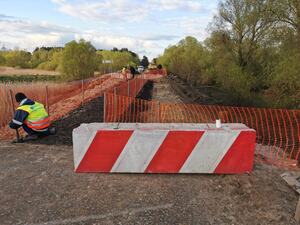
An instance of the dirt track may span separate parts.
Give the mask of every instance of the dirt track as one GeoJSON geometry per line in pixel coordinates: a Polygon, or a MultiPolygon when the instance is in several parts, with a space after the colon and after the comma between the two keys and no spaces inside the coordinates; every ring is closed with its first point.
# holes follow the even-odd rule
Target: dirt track
{"type": "MultiPolygon", "coordinates": [[[[73,159],[71,141],[71,130],[82,122],[90,122],[101,121],[101,98],[86,104],[84,108],[76,110],[62,120],[55,123],[59,131],[57,135],[32,143],[14,145],[7,142],[1,142],[0,151],[0,224],[164,224],[280,224],[284,225],[296,223],[293,217],[298,197],[285,183],[279,175],[285,171],[264,165],[256,164],[252,175],[175,175],[99,174],[74,174],[73,169],[73,159]]],[[[148,92],[145,97],[151,94],[154,99],[169,101],[181,101],[166,81],[158,83],[154,83],[154,93],[148,92]]]]}
{"type": "Polygon", "coordinates": [[[27,144],[20,146],[2,143],[0,154],[0,188],[1,192],[0,209],[1,224],[283,224],[296,224],[292,218],[298,196],[282,181],[279,175],[282,171],[256,164],[255,171],[252,175],[217,176],[205,175],[137,175],[107,174],[77,174],[73,173],[72,150],[71,146],[52,146],[27,144]]]}

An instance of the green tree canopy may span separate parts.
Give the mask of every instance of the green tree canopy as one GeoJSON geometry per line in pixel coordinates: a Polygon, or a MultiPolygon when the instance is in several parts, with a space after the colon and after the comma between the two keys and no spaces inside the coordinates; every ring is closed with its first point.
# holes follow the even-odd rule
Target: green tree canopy
{"type": "Polygon", "coordinates": [[[94,76],[95,63],[96,55],[96,50],[90,43],[82,39],[78,42],[72,41],[66,44],[64,49],[62,53],[61,64],[61,71],[66,79],[82,79],[94,76]]]}
{"type": "Polygon", "coordinates": [[[300,108],[299,96],[300,90],[300,62],[300,4],[299,0],[226,0],[220,2],[218,13],[211,26],[211,34],[203,43],[199,43],[195,38],[187,37],[175,45],[169,46],[159,58],[159,63],[163,64],[167,69],[193,85],[214,84],[225,91],[232,97],[231,103],[237,105],[259,105],[279,107],[300,108]]]}
{"type": "Polygon", "coordinates": [[[6,61],[4,56],[2,52],[0,50],[0,66],[6,65],[5,64],[6,61]]]}
{"type": "Polygon", "coordinates": [[[30,67],[31,53],[23,50],[10,50],[12,51],[7,51],[3,52],[3,55],[5,59],[5,65],[13,67],[27,68],[30,67]]]}
{"type": "Polygon", "coordinates": [[[120,50],[116,50],[112,49],[114,50],[105,50],[97,51],[97,58],[102,59],[102,63],[98,64],[99,71],[103,73],[107,73],[108,72],[121,70],[123,67],[128,66],[134,66],[134,67],[140,63],[137,54],[132,54],[132,52],[122,49],[119,51],[120,50]],[[103,62],[107,61],[108,60],[112,62],[109,64],[103,62]]]}

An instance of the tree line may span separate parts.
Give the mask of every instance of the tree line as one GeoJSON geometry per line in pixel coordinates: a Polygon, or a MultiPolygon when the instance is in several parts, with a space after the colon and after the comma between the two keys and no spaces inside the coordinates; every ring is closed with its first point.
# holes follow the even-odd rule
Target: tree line
{"type": "Polygon", "coordinates": [[[120,49],[114,48],[111,50],[97,50],[90,42],[83,40],[69,42],[63,47],[46,47],[36,48],[32,53],[24,50],[4,50],[0,51],[0,66],[6,66],[18,68],[30,68],[46,70],[60,71],[64,79],[70,80],[86,78],[94,76],[94,72],[98,70],[101,74],[120,70],[125,66],[136,66],[140,64],[139,56],[135,53],[125,48],[120,49]]]}
{"type": "Polygon", "coordinates": [[[175,45],[169,46],[158,59],[159,63],[167,67],[168,71],[177,75],[184,80],[194,86],[209,85],[220,87],[230,95],[232,104],[294,108],[300,108],[300,0],[226,0],[219,4],[218,12],[210,26],[210,35],[205,41],[199,42],[195,37],[187,37],[175,45]]]}

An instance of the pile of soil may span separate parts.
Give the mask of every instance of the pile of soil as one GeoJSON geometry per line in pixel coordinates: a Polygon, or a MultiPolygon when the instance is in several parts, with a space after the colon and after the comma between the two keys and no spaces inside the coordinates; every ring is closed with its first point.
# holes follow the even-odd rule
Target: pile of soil
{"type": "Polygon", "coordinates": [[[51,125],[56,128],[57,132],[56,134],[33,141],[29,143],[35,143],[51,145],[72,145],[72,130],[84,123],[103,122],[103,114],[104,100],[102,96],[91,101],[86,103],[82,106],[56,121],[51,125]]]}

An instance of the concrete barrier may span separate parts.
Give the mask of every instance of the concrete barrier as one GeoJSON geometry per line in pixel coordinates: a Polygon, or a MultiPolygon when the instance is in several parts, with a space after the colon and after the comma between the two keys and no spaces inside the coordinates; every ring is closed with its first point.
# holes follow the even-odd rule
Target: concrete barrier
{"type": "Polygon", "coordinates": [[[83,124],[79,127],[73,130],[73,143],[75,171],[80,173],[89,172],[95,173],[99,172],[110,173],[197,173],[237,174],[251,172],[253,167],[255,142],[256,135],[255,130],[249,128],[242,124],[225,124],[220,128],[216,128],[215,124],[136,124],[130,123],[126,124],[110,123],[94,123],[90,124],[83,124]]]}

